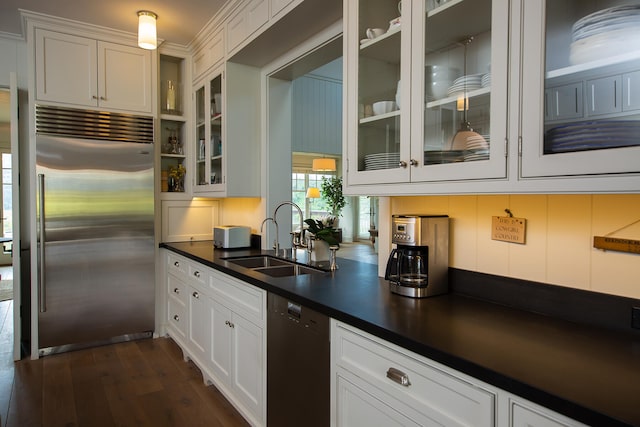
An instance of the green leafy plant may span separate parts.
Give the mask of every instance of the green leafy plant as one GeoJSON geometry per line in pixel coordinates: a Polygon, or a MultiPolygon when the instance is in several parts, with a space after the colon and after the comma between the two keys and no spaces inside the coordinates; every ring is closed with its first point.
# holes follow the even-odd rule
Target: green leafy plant
{"type": "Polygon", "coordinates": [[[342,178],[335,176],[329,178],[323,177],[321,185],[322,194],[322,198],[326,205],[334,216],[339,216],[346,203],[342,190],[343,186],[342,178]]]}
{"type": "Polygon", "coordinates": [[[339,246],[339,244],[336,230],[330,227],[325,226],[322,221],[318,220],[311,219],[307,219],[303,221],[308,225],[308,231],[314,234],[317,239],[325,241],[330,245],[335,245],[339,246]]]}

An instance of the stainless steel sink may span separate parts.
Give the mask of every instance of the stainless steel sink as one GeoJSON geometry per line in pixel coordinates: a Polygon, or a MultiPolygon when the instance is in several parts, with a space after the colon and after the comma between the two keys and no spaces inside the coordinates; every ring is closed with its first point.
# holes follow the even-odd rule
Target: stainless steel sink
{"type": "Polygon", "coordinates": [[[248,269],[268,275],[272,277],[286,277],[310,274],[324,274],[326,271],[307,266],[301,265],[296,263],[271,256],[265,255],[253,256],[223,258],[226,261],[248,269]]]}
{"type": "Polygon", "coordinates": [[[259,268],[277,266],[286,266],[291,264],[289,262],[273,257],[260,255],[262,256],[253,256],[233,258],[225,258],[225,260],[232,263],[243,267],[252,269],[259,268]]]}

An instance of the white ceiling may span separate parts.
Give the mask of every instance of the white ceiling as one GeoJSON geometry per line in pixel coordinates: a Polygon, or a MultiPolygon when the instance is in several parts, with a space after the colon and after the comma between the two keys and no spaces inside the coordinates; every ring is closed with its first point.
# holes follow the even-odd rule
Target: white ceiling
{"type": "Polygon", "coordinates": [[[22,25],[19,9],[31,11],[134,33],[137,33],[137,10],[149,10],[155,12],[158,16],[157,27],[158,38],[186,46],[224,4],[228,0],[0,0],[0,32],[22,35],[22,25]]]}

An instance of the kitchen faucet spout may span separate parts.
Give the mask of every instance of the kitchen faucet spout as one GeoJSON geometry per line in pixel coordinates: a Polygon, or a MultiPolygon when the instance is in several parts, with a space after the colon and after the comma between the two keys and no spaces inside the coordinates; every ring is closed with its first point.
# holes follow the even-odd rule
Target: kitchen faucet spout
{"type": "Polygon", "coordinates": [[[262,221],[260,229],[260,233],[262,234],[264,225],[266,222],[271,221],[274,223],[276,230],[276,236],[274,242],[274,248],[276,252],[276,257],[278,254],[279,250],[278,235],[279,231],[278,229],[278,225],[276,221],[273,217],[267,217],[262,221]]]}
{"type": "Polygon", "coordinates": [[[274,211],[273,217],[275,223],[275,219],[277,216],[277,212],[282,206],[289,205],[296,209],[298,211],[300,222],[300,233],[294,233],[293,242],[292,241],[293,246],[292,251],[296,251],[299,248],[305,248],[306,246],[302,239],[302,235],[304,228],[304,223],[303,214],[301,208],[296,204],[292,202],[288,201],[284,201],[278,205],[274,211]]]}

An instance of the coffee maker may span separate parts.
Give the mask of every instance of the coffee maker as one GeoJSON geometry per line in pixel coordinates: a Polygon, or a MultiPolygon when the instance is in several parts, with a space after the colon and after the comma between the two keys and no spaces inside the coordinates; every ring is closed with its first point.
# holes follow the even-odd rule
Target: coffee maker
{"type": "Polygon", "coordinates": [[[391,292],[414,298],[420,298],[438,295],[448,292],[449,217],[445,215],[392,215],[392,244],[397,245],[392,250],[386,268],[385,279],[389,281],[391,292]]]}

